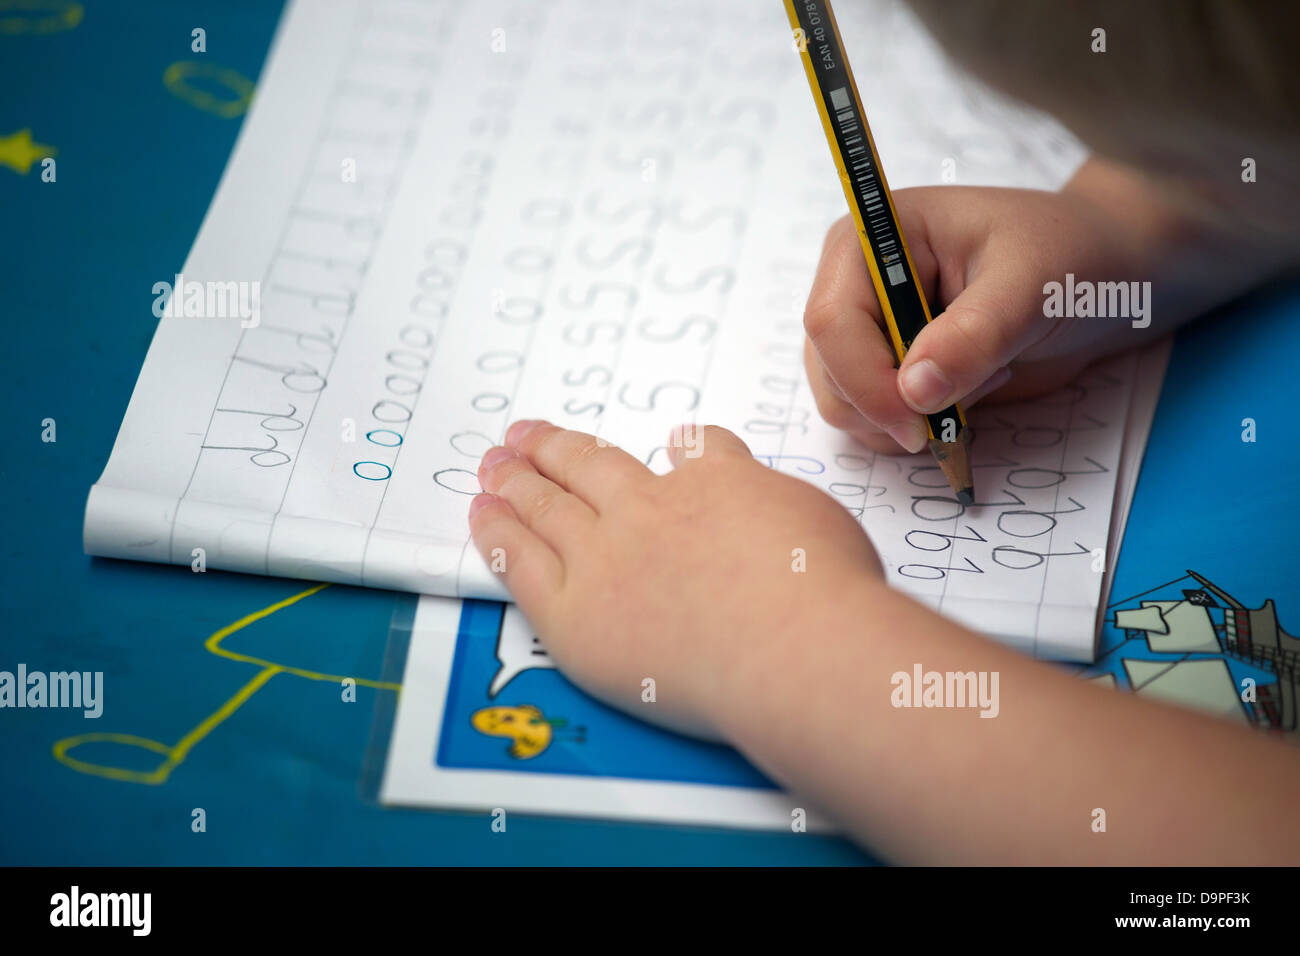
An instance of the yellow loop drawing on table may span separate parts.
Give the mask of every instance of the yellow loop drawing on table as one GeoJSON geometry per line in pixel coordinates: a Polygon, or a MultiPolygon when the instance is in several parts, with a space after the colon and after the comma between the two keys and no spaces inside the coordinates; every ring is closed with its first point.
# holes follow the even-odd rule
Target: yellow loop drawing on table
{"type": "Polygon", "coordinates": [[[66,31],[74,28],[83,20],[84,10],[82,4],[66,0],[0,0],[0,35],[18,35],[23,34],[42,35],[66,31]]]}
{"type": "MultiPolygon", "coordinates": [[[[95,732],[63,738],[52,745],[55,759],[76,771],[121,781],[153,785],[163,784],[174,769],[184,761],[191,750],[215,728],[234,713],[276,674],[285,673],[311,680],[341,683],[348,675],[334,675],[276,663],[225,649],[220,644],[227,636],[325,589],[329,584],[320,584],[247,615],[215,632],[207,638],[203,646],[211,653],[237,662],[254,664],[263,668],[221,706],[172,745],[131,734],[95,732]],[[69,753],[80,746],[92,743],[113,743],[137,747],[164,757],[153,770],[141,771],[78,759],[69,753]]],[[[401,684],[353,677],[358,686],[399,691],[401,684]]]]}
{"type": "Polygon", "coordinates": [[[223,118],[234,118],[244,113],[250,104],[254,88],[254,83],[234,69],[200,61],[178,61],[167,67],[163,75],[164,86],[174,95],[201,110],[223,118]],[[234,99],[223,99],[189,82],[195,79],[214,81],[236,95],[234,99]]]}

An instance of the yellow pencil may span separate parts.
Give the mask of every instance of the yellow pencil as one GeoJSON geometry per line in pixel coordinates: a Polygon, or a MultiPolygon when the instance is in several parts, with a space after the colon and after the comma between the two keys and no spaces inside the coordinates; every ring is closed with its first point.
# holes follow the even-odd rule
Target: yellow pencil
{"type": "MultiPolygon", "coordinates": [[[[833,155],[898,362],[901,363],[916,336],[932,318],[923,292],[919,285],[840,36],[829,0],[785,0],[785,5],[827,139],[833,155]]],[[[959,501],[967,505],[975,502],[969,448],[972,435],[962,408],[955,403],[926,417],[930,439],[928,445],[959,501]]]]}

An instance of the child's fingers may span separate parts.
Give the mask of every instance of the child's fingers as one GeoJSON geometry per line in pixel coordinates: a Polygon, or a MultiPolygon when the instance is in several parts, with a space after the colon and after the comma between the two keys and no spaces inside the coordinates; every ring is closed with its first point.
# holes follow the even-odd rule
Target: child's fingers
{"type": "Polygon", "coordinates": [[[1071,382],[1092,360],[1092,355],[1085,353],[1077,353],[1035,362],[1017,362],[1013,375],[1008,368],[991,386],[980,389],[997,402],[1020,401],[1058,390],[1063,383],[1071,382]]]}
{"type": "MultiPolygon", "coordinates": [[[[810,342],[805,339],[805,366],[819,412],[825,421],[851,435],[868,449],[885,454],[898,454],[906,450],[902,442],[883,431],[863,417],[839,395],[838,389],[829,381],[810,342]]],[[[970,408],[990,394],[1002,389],[1013,379],[1009,367],[1003,367],[970,394],[960,400],[964,408],[970,408]]],[[[1051,389],[1037,383],[1044,380],[1042,375],[1036,375],[1033,382],[1024,382],[1031,388],[1026,394],[1035,395],[1051,389]]],[[[1073,373],[1050,379],[1054,387],[1073,378],[1073,373]]],[[[929,438],[925,426],[919,425],[923,438],[929,438]]],[[[1016,374],[1016,384],[1020,385],[1021,373],[1016,374]]],[[[1008,392],[999,392],[999,397],[1007,398],[1008,392]]],[[[1082,365],[1077,363],[1073,368],[1077,371],[1082,365]]]]}
{"type": "Polygon", "coordinates": [[[471,502],[469,516],[471,534],[476,548],[492,570],[504,576],[506,586],[528,613],[536,612],[540,604],[559,589],[564,578],[561,559],[550,546],[521,522],[508,502],[492,494],[480,494],[471,502]]]}
{"type": "Polygon", "coordinates": [[[923,413],[936,412],[972,393],[1051,331],[1054,323],[1043,316],[1043,296],[1037,284],[1026,280],[1025,270],[1017,265],[1017,256],[985,255],[984,265],[972,281],[915,339],[898,373],[898,391],[908,407],[923,413]]]}
{"type": "Polygon", "coordinates": [[[479,481],[484,490],[508,501],[521,522],[560,553],[590,532],[596,522],[596,514],[586,503],[537,472],[532,463],[513,448],[493,447],[484,455],[479,468],[479,481]]]}
{"type": "Polygon", "coordinates": [[[732,432],[719,426],[684,424],[671,429],[668,445],[668,451],[671,462],[675,468],[689,461],[723,459],[729,457],[753,461],[753,455],[746,443],[732,432]]]}
{"type": "Polygon", "coordinates": [[[864,422],[887,434],[909,451],[916,452],[925,447],[926,433],[921,417],[903,401],[898,389],[895,350],[880,328],[863,313],[834,313],[810,301],[810,310],[805,317],[805,327],[827,381],[864,422]]]}
{"type": "Polygon", "coordinates": [[[915,427],[909,422],[900,432],[900,438],[896,439],[863,416],[844,398],[827,374],[810,340],[806,338],[804,350],[805,369],[819,414],[829,424],[851,435],[870,450],[888,454],[899,454],[906,450],[901,439],[913,444],[916,440],[915,431],[919,431],[924,441],[924,427],[915,416],[915,427]]]}
{"type": "Polygon", "coordinates": [[[885,432],[910,451],[923,449],[926,433],[918,414],[904,402],[898,391],[895,351],[883,328],[883,318],[855,230],[838,222],[828,240],[806,308],[803,324],[829,381],[836,388],[838,395],[874,427],[885,432]]]}
{"type": "Polygon", "coordinates": [[[506,445],[515,448],[531,462],[540,473],[580,498],[598,512],[606,508],[635,484],[651,480],[655,476],[645,465],[619,448],[601,442],[589,434],[563,429],[546,422],[520,421],[512,425],[506,435],[506,445]]]}

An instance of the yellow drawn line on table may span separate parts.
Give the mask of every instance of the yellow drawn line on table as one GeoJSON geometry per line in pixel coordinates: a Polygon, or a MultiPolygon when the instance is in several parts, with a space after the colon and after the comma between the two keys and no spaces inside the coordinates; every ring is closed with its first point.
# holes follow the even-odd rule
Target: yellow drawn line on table
{"type": "MultiPolygon", "coordinates": [[[[215,632],[206,639],[204,646],[210,653],[233,661],[257,665],[262,669],[222,705],[172,745],[131,734],[98,732],[76,735],[56,741],[52,748],[55,760],[79,772],[121,781],[153,785],[163,784],[174,769],[182,763],[194,747],[236,711],[277,674],[286,673],[306,679],[339,683],[348,675],[335,675],[282,664],[228,650],[222,646],[222,641],[231,634],[319,592],[330,585],[320,584],[245,616],[215,632]],[[105,742],[137,747],[164,756],[164,760],[151,770],[143,771],[82,760],[70,755],[70,751],[84,744],[105,742]]],[[[352,677],[357,685],[400,692],[400,683],[352,677]]]]}
{"type": "Polygon", "coordinates": [[[71,30],[81,23],[84,16],[84,7],[79,3],[68,0],[0,0],[0,35],[13,36],[26,34],[44,35],[71,30]]]}

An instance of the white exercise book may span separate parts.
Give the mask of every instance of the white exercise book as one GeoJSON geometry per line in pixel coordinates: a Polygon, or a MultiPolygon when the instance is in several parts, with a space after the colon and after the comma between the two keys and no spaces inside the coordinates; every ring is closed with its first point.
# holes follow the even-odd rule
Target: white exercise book
{"type": "MultiPolygon", "coordinates": [[[[1099,598],[1133,489],[1120,464],[1139,456],[1160,382],[1130,354],[1094,367],[1059,393],[1030,403],[973,409],[976,505],[957,503],[932,458],[875,456],[820,421],[802,369],[802,311],[826,228],[847,209],[781,3],[729,0],[710,3],[487,0],[298,0],[287,9],[231,159],[190,254],[167,291],[141,289],[140,313],[163,312],[109,461],[86,504],[85,550],[98,555],[341,582],[453,597],[509,598],[469,541],[467,519],[479,458],[517,418],[539,418],[597,434],[664,472],[669,428],[684,421],[731,427],[763,463],[822,487],[861,520],[880,552],[890,582],[952,617],[1043,657],[1092,658],[1099,598]]],[[[905,9],[889,2],[841,3],[841,26],[892,188],[947,182],[1057,188],[1081,161],[1081,147],[1047,118],[1012,106],[953,71],[905,9]]]]}

